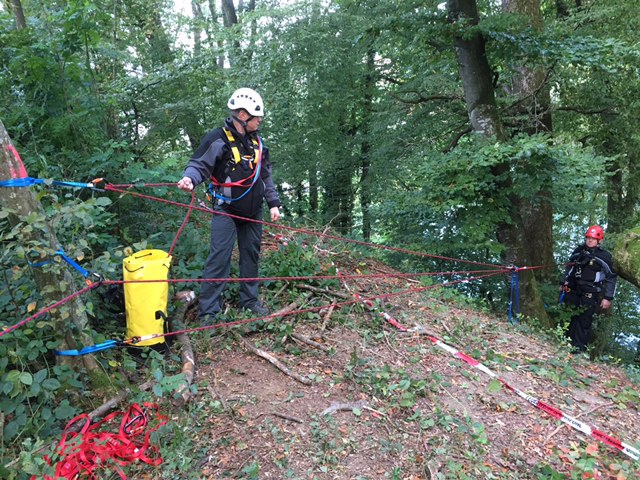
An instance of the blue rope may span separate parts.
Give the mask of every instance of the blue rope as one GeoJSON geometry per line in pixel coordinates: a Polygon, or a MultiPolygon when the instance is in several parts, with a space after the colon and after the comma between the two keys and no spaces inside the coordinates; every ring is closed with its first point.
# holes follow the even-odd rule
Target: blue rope
{"type": "Polygon", "coordinates": [[[61,351],[57,350],[55,352],[56,355],[65,356],[79,356],[100,351],[119,346],[123,345],[122,341],[113,340],[109,340],[102,343],[89,346],[83,348],[79,350],[75,349],[61,351]]]}
{"type": "MultiPolygon", "coordinates": [[[[67,263],[80,273],[86,280],[91,276],[96,278],[98,281],[103,279],[100,275],[94,272],[91,272],[85,269],[77,263],[72,259],[66,255],[62,249],[60,249],[53,254],[59,256],[67,263]]],[[[52,261],[49,260],[40,261],[40,262],[33,263],[29,263],[30,267],[38,268],[48,264],[52,261]]]]}
{"type": "Polygon", "coordinates": [[[514,266],[511,271],[510,293],[509,310],[509,322],[513,324],[518,322],[517,316],[520,312],[519,295],[519,277],[517,271],[517,267],[514,266]]]}
{"type": "Polygon", "coordinates": [[[47,184],[58,186],[77,188],[94,188],[94,184],[90,182],[90,183],[73,182],[67,181],[49,180],[39,179],[31,177],[24,177],[26,178],[11,179],[0,181],[0,187],[7,187],[11,188],[26,187],[34,185],[47,184]]]}
{"type": "Polygon", "coordinates": [[[241,199],[248,194],[255,184],[259,176],[261,168],[261,161],[257,166],[254,178],[251,184],[243,194],[238,197],[234,198],[229,198],[222,195],[218,193],[213,190],[213,184],[209,184],[209,192],[213,194],[215,198],[220,199],[226,202],[232,202],[237,201],[241,199]]]}

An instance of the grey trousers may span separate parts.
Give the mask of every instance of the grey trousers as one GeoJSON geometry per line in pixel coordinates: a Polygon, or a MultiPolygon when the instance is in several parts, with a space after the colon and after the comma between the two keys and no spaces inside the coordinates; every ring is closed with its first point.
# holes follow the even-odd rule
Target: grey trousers
{"type": "MultiPolygon", "coordinates": [[[[258,278],[258,271],[262,232],[262,223],[239,220],[223,215],[214,214],[211,223],[210,246],[210,253],[206,262],[203,277],[207,279],[228,278],[230,274],[231,257],[236,239],[238,244],[239,258],[239,274],[241,278],[258,278]]],[[[226,287],[226,282],[205,282],[202,287],[200,295],[200,316],[211,314],[216,314],[221,310],[220,297],[226,287]]],[[[258,302],[258,295],[259,281],[240,282],[240,305],[248,306],[258,302]]],[[[257,218],[262,219],[261,214],[257,218]]]]}

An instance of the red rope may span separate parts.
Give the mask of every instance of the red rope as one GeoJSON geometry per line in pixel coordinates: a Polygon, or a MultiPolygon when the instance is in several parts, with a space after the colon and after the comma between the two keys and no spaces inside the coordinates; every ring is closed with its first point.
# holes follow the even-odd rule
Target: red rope
{"type": "Polygon", "coordinates": [[[192,191],[192,196],[190,205],[186,215],[175,237],[168,253],[168,256],[171,257],[174,249],[176,245],[177,241],[185,227],[188,222],[190,215],[192,211],[195,200],[195,191],[192,191]]]}
{"type": "Polygon", "coordinates": [[[11,326],[6,327],[2,327],[3,329],[0,333],[0,337],[1,337],[15,330],[29,322],[49,312],[59,306],[60,306],[74,298],[100,285],[99,281],[98,283],[93,283],[81,289],[45,308],[36,313],[11,326]]]}
{"type": "Polygon", "coordinates": [[[429,258],[452,261],[496,268],[504,268],[493,264],[466,260],[414,251],[407,249],[371,243],[332,235],[325,233],[320,233],[284,225],[268,222],[261,220],[242,217],[224,212],[216,211],[205,207],[191,206],[184,203],[167,200],[160,198],[135,192],[119,189],[116,185],[106,184],[105,190],[126,194],[158,202],[185,208],[190,208],[211,214],[211,213],[245,221],[259,223],[273,228],[277,228],[308,235],[352,243],[364,246],[429,258]]]}
{"type": "Polygon", "coordinates": [[[376,279],[393,277],[407,278],[425,276],[467,274],[488,273],[507,273],[511,270],[503,268],[499,270],[480,270],[458,271],[429,272],[415,273],[381,274],[353,274],[345,275],[341,274],[331,275],[303,276],[288,276],[284,277],[280,276],[270,277],[237,277],[215,278],[179,279],[160,279],[138,280],[104,280],[102,283],[106,285],[116,285],[134,283],[197,283],[220,282],[224,283],[266,281],[293,281],[316,280],[325,280],[346,278],[349,279],[376,279]]]}
{"type": "Polygon", "coordinates": [[[364,298],[362,297],[341,302],[336,302],[320,306],[302,309],[281,313],[278,312],[268,315],[230,322],[216,324],[189,329],[180,330],[159,334],[155,334],[143,337],[139,339],[128,339],[126,342],[131,344],[150,339],[209,330],[230,327],[262,321],[267,322],[286,316],[295,315],[323,310],[332,307],[341,307],[362,302],[371,302],[382,299],[405,295],[472,281],[497,275],[503,273],[502,271],[488,273],[465,279],[461,279],[441,284],[425,286],[372,296],[364,298]]]}
{"type": "MultiPolygon", "coordinates": [[[[100,285],[121,285],[133,283],[168,283],[172,284],[183,283],[200,283],[215,282],[230,283],[234,282],[273,281],[298,281],[313,280],[346,279],[367,279],[388,278],[389,274],[360,274],[344,275],[340,274],[338,275],[310,276],[273,277],[237,278],[232,277],[216,279],[171,279],[149,280],[105,280],[88,286],[61,300],[50,306],[45,308],[10,327],[6,327],[0,333],[0,337],[13,331],[31,321],[42,316],[57,307],[83,293],[100,285]]],[[[424,276],[466,274],[484,273],[488,270],[471,270],[469,271],[433,272],[415,273],[403,273],[393,274],[397,277],[406,278],[424,276]]],[[[509,269],[490,271],[492,274],[508,273],[509,269]]],[[[466,280],[462,279],[455,283],[466,280]]]]}

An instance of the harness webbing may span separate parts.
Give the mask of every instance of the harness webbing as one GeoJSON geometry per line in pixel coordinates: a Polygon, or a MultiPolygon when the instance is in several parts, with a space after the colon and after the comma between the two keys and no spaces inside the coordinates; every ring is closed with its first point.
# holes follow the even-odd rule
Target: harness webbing
{"type": "MultiPolygon", "coordinates": [[[[212,184],[216,187],[246,187],[251,188],[257,179],[259,174],[262,157],[262,142],[259,136],[258,138],[251,138],[252,145],[254,150],[254,157],[249,163],[250,168],[253,170],[253,173],[244,179],[233,182],[220,182],[214,177],[212,177],[212,184]],[[245,183],[250,180],[252,180],[250,184],[245,183]]],[[[236,165],[242,162],[242,157],[237,146],[237,142],[230,130],[224,128],[223,130],[230,143],[234,162],[236,165]]]]}

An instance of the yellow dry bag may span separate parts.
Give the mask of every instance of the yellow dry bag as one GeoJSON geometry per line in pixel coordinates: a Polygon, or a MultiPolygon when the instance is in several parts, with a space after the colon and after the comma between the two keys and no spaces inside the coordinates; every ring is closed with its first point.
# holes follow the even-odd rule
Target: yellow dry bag
{"type": "MultiPolygon", "coordinates": [[[[124,284],[125,306],[126,310],[127,338],[165,333],[165,320],[167,312],[168,294],[168,282],[137,282],[124,284]],[[155,312],[162,311],[162,315],[155,312]]],[[[162,250],[149,249],[136,252],[123,260],[123,277],[125,281],[137,280],[167,280],[172,257],[162,250]]],[[[165,343],[165,337],[159,337],[137,343],[136,346],[147,346],[165,343]]]]}

